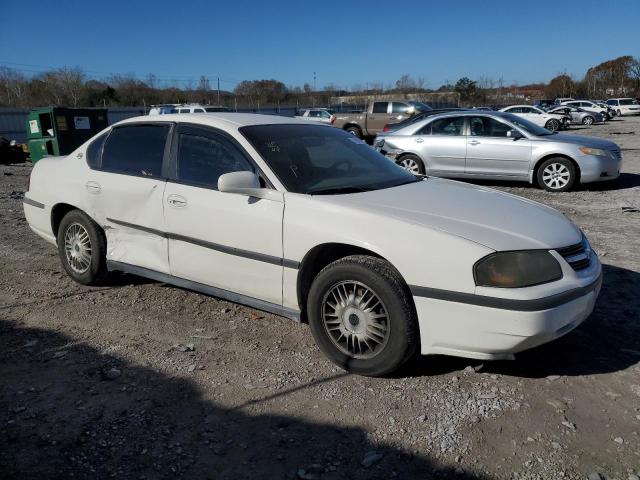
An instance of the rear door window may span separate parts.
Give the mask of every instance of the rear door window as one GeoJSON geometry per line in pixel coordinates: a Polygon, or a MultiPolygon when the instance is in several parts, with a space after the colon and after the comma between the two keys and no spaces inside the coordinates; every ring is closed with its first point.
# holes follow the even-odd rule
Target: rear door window
{"type": "Polygon", "coordinates": [[[441,119],[435,120],[428,124],[419,131],[417,135],[428,135],[451,136],[459,136],[463,135],[464,125],[464,117],[450,117],[441,119]]]}
{"type": "Polygon", "coordinates": [[[392,113],[397,114],[403,114],[408,113],[411,108],[411,106],[407,104],[399,102],[392,102],[392,113]]]}
{"type": "Polygon", "coordinates": [[[372,113],[387,113],[388,106],[388,102],[374,102],[373,106],[372,113]]]}
{"type": "Polygon", "coordinates": [[[102,169],[119,173],[151,177],[161,177],[166,141],[171,126],[167,125],[136,125],[117,127],[112,130],[105,143],[102,156],[102,169]]]}
{"type": "Polygon", "coordinates": [[[212,131],[185,126],[179,128],[178,135],[176,178],[180,182],[217,189],[218,179],[222,174],[238,171],[254,171],[253,167],[246,157],[236,145],[222,135],[212,131]]]}

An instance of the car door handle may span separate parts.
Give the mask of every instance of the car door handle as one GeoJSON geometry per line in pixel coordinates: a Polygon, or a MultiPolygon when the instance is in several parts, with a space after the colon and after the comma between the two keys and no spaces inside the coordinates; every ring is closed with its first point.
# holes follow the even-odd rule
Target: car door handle
{"type": "Polygon", "coordinates": [[[482,142],[480,142],[476,140],[473,140],[468,142],[469,145],[477,145],[481,143],[482,142]]]}
{"type": "Polygon", "coordinates": [[[424,139],[420,138],[416,138],[415,141],[417,143],[423,143],[424,141],[424,139]]]}
{"type": "Polygon", "coordinates": [[[86,188],[89,193],[95,194],[99,194],[101,191],[101,187],[99,183],[94,181],[88,181],[86,184],[86,188]]]}
{"type": "Polygon", "coordinates": [[[167,203],[171,206],[175,207],[176,208],[182,208],[186,206],[187,202],[186,198],[183,197],[179,195],[172,194],[167,197],[167,203]]]}

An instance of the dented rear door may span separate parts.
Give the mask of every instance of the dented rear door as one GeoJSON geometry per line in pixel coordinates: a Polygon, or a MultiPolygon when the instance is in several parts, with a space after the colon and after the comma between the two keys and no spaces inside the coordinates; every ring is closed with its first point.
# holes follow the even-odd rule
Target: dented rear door
{"type": "Polygon", "coordinates": [[[164,273],[169,273],[168,254],[168,241],[165,233],[163,211],[163,197],[166,186],[165,157],[168,153],[168,143],[173,124],[156,122],[148,124],[127,124],[114,128],[105,142],[99,169],[92,170],[86,184],[87,195],[93,216],[104,228],[107,239],[107,260],[141,267],[164,273]]]}

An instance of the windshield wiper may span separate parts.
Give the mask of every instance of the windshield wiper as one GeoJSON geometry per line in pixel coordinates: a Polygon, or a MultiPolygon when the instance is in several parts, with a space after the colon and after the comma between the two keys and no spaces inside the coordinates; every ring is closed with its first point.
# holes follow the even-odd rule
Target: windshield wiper
{"type": "Polygon", "coordinates": [[[364,192],[371,190],[362,187],[352,186],[343,186],[341,187],[333,187],[313,189],[310,190],[306,193],[312,195],[317,194],[321,195],[340,194],[344,194],[364,192]]]}

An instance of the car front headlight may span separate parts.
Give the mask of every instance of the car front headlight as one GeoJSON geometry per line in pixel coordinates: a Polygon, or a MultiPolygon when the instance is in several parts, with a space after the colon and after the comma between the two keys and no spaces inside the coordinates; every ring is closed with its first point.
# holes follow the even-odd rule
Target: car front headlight
{"type": "Polygon", "coordinates": [[[547,251],[535,250],[529,251],[497,252],[484,257],[474,265],[474,278],[477,286],[481,286],[505,288],[517,288],[531,286],[559,280],[562,276],[562,271],[559,262],[547,251]]]}
{"type": "Polygon", "coordinates": [[[587,147],[580,147],[579,149],[582,153],[586,155],[605,156],[610,156],[608,151],[602,149],[587,147]]]}

